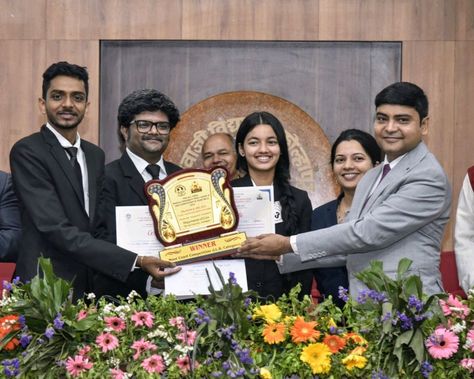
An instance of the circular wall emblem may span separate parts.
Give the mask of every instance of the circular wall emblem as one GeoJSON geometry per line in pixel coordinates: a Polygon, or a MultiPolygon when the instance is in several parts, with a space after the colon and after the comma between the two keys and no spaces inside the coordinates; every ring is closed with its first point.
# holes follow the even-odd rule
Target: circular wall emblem
{"type": "Polygon", "coordinates": [[[266,111],[275,115],[282,123],[285,129],[290,150],[291,180],[292,185],[307,191],[314,207],[318,206],[337,197],[338,189],[333,177],[330,162],[330,145],[326,136],[316,121],[311,118],[308,114],[294,104],[279,97],[264,93],[248,91],[239,91],[220,94],[206,99],[191,107],[183,114],[180,122],[172,132],[169,145],[165,153],[165,159],[187,168],[202,168],[201,149],[204,142],[209,135],[219,132],[227,132],[234,136],[242,120],[249,114],[256,111],[266,111]]]}

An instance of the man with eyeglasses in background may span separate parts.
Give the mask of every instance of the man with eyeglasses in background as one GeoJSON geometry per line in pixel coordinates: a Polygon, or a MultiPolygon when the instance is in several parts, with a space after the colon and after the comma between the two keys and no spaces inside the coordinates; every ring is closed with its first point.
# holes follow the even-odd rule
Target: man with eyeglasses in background
{"type": "MultiPolygon", "coordinates": [[[[144,190],[144,184],[151,179],[163,179],[170,174],[180,170],[180,167],[163,159],[163,154],[169,143],[171,129],[175,127],[181,117],[174,103],[165,95],[153,89],[141,89],[133,92],[124,98],[118,108],[118,133],[122,148],[125,148],[121,157],[106,166],[104,189],[97,228],[97,237],[116,243],[116,227],[115,206],[130,206],[147,205],[147,199],[144,190]]],[[[151,287],[162,286],[162,283],[153,280],[146,272],[136,269],[129,277],[128,281],[124,284],[104,275],[96,274],[94,281],[95,295],[126,296],[134,289],[144,297],[151,291],[151,287]]]]}

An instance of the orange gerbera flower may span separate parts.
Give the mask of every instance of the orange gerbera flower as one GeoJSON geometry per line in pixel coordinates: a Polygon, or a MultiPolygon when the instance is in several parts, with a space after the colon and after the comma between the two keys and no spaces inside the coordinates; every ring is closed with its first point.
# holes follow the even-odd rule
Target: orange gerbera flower
{"type": "MultiPolygon", "coordinates": [[[[4,339],[10,332],[16,331],[20,329],[19,318],[17,315],[8,315],[0,318],[0,341],[4,339]]],[[[7,344],[4,347],[5,350],[12,350],[16,348],[19,344],[19,340],[16,338],[11,338],[7,344]]]]}
{"type": "Polygon", "coordinates": [[[363,337],[356,333],[352,332],[345,334],[346,341],[351,342],[353,342],[359,345],[367,345],[368,343],[363,337]]]}
{"type": "Polygon", "coordinates": [[[332,353],[336,353],[338,352],[345,347],[346,343],[344,339],[336,335],[326,335],[323,341],[323,343],[327,345],[332,353]]]}
{"type": "Polygon", "coordinates": [[[303,317],[297,317],[295,322],[291,330],[292,341],[295,343],[299,343],[309,341],[313,342],[320,337],[320,332],[314,329],[317,325],[317,322],[313,321],[306,322],[303,317]]]}
{"type": "Polygon", "coordinates": [[[262,332],[263,338],[264,336],[264,341],[269,344],[277,344],[283,342],[285,339],[286,326],[282,323],[273,323],[266,325],[266,326],[262,332]]]}

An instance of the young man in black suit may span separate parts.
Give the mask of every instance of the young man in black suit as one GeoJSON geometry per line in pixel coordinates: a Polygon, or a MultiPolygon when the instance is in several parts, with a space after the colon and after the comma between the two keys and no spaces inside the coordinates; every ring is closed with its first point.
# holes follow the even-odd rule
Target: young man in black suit
{"type": "Polygon", "coordinates": [[[36,276],[38,256],[50,258],[56,275],[73,282],[74,298],[79,298],[91,290],[91,274],[97,271],[124,283],[136,266],[148,272],[157,280],[180,269],[175,268],[165,273],[163,269],[174,265],[154,257],[139,257],[134,253],[102,240],[94,238],[91,234],[96,215],[96,208],[102,188],[104,165],[104,153],[100,148],[80,138],[78,128],[88,108],[88,74],[85,68],[65,62],[59,62],[50,66],[43,74],[42,96],[39,100],[40,111],[47,116],[47,124],[42,126],[40,131],[18,141],[11,150],[10,159],[14,187],[21,205],[23,229],[17,264],[17,273],[24,282],[36,276]]]}
{"type": "MultiPolygon", "coordinates": [[[[174,103],[165,95],[153,89],[141,89],[133,92],[123,99],[118,109],[118,132],[120,141],[125,150],[120,158],[107,165],[105,171],[104,196],[99,217],[100,221],[97,230],[97,236],[116,244],[116,227],[115,206],[133,206],[148,205],[144,189],[144,184],[151,179],[164,179],[168,175],[180,170],[180,167],[163,159],[163,154],[168,145],[171,131],[179,121],[179,112],[174,103]]],[[[137,271],[130,276],[125,286],[121,283],[103,275],[96,275],[94,282],[96,293],[101,295],[126,296],[132,289],[138,292],[145,297],[151,290],[151,278],[145,272],[137,271]]],[[[153,281],[153,286],[162,285],[153,281]]]]}

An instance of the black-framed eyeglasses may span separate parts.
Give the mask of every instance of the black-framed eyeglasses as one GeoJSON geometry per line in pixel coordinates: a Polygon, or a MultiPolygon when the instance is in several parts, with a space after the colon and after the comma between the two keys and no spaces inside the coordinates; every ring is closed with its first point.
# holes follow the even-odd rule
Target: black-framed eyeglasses
{"type": "Polygon", "coordinates": [[[154,122],[146,120],[135,120],[131,122],[130,121],[130,125],[135,124],[139,133],[149,133],[154,125],[159,134],[167,134],[170,132],[171,126],[168,122],[154,122]]]}

